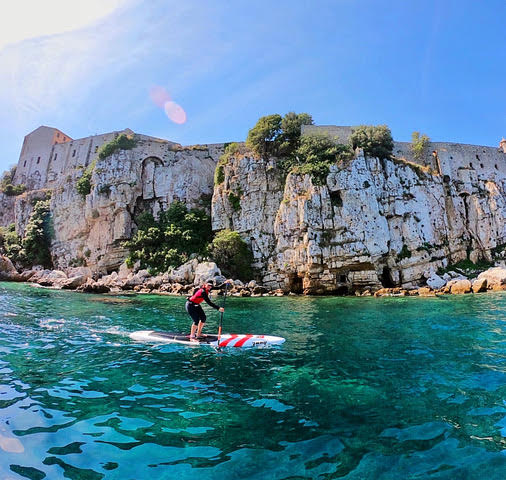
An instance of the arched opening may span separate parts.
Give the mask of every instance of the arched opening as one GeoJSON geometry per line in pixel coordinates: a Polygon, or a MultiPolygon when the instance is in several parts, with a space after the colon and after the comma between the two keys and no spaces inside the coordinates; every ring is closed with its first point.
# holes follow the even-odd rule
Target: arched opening
{"type": "Polygon", "coordinates": [[[142,196],[144,200],[152,199],[156,197],[156,190],[155,186],[156,172],[157,167],[161,167],[163,164],[162,160],[156,157],[149,157],[144,159],[142,163],[142,171],[141,175],[142,189],[142,196]]]}

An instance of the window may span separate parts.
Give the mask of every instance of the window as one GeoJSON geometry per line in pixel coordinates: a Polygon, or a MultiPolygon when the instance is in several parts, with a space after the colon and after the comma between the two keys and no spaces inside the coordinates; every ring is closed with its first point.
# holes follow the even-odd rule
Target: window
{"type": "Polygon", "coordinates": [[[37,159],[37,164],[41,163],[40,162],[40,157],[41,159],[40,155],[37,159]]]}
{"type": "Polygon", "coordinates": [[[57,158],[57,153],[55,153],[54,156],[54,160],[58,159],[57,158]]]}
{"type": "Polygon", "coordinates": [[[72,155],[72,157],[75,157],[76,151],[74,148],[72,155]]]}
{"type": "Polygon", "coordinates": [[[23,166],[24,167],[26,167],[26,161],[25,159],[23,166]]]}
{"type": "Polygon", "coordinates": [[[60,133],[58,132],[57,134],[57,138],[60,138],[60,133]]]}

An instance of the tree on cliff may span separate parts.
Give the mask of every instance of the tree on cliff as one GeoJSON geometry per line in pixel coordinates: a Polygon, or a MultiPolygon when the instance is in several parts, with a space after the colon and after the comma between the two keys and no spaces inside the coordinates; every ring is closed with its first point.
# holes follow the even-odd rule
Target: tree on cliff
{"type": "Polygon", "coordinates": [[[392,154],[394,145],[390,129],[385,125],[374,126],[370,125],[361,125],[352,129],[353,131],[350,137],[350,141],[353,149],[362,148],[366,155],[381,158],[389,158],[392,154]]]}
{"type": "Polygon", "coordinates": [[[282,156],[289,156],[295,151],[299,144],[302,125],[308,125],[313,124],[313,120],[310,114],[290,112],[283,117],[279,114],[275,114],[261,117],[253,128],[249,130],[248,136],[246,142],[246,146],[258,155],[263,156],[269,155],[282,156]]]}

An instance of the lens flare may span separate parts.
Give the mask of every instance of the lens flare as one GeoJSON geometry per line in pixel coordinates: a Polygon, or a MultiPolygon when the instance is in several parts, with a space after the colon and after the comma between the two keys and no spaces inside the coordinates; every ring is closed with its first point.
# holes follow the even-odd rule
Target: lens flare
{"type": "Polygon", "coordinates": [[[154,86],[150,88],[150,97],[154,104],[163,109],[166,102],[171,100],[171,98],[166,89],[160,86],[154,86]]]}
{"type": "Polygon", "coordinates": [[[167,101],[164,106],[165,113],[169,119],[178,124],[182,124],[186,122],[186,114],[182,107],[173,101],[167,101]]]}
{"type": "Polygon", "coordinates": [[[169,119],[175,123],[180,124],[185,124],[187,117],[186,113],[182,107],[171,99],[171,97],[165,88],[161,86],[154,86],[150,88],[149,93],[150,97],[154,104],[163,109],[169,119]]]}

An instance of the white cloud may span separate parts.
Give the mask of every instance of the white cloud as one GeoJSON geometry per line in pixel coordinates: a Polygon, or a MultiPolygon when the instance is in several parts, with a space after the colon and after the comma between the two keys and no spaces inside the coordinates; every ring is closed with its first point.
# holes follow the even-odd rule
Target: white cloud
{"type": "Polygon", "coordinates": [[[131,0],[88,0],[84,1],[72,0],[18,0],[14,2],[10,1],[8,6],[2,8],[2,14],[0,18],[0,50],[7,45],[17,43],[28,39],[64,33],[81,29],[91,25],[102,19],[121,7],[126,5],[131,0]]]}

